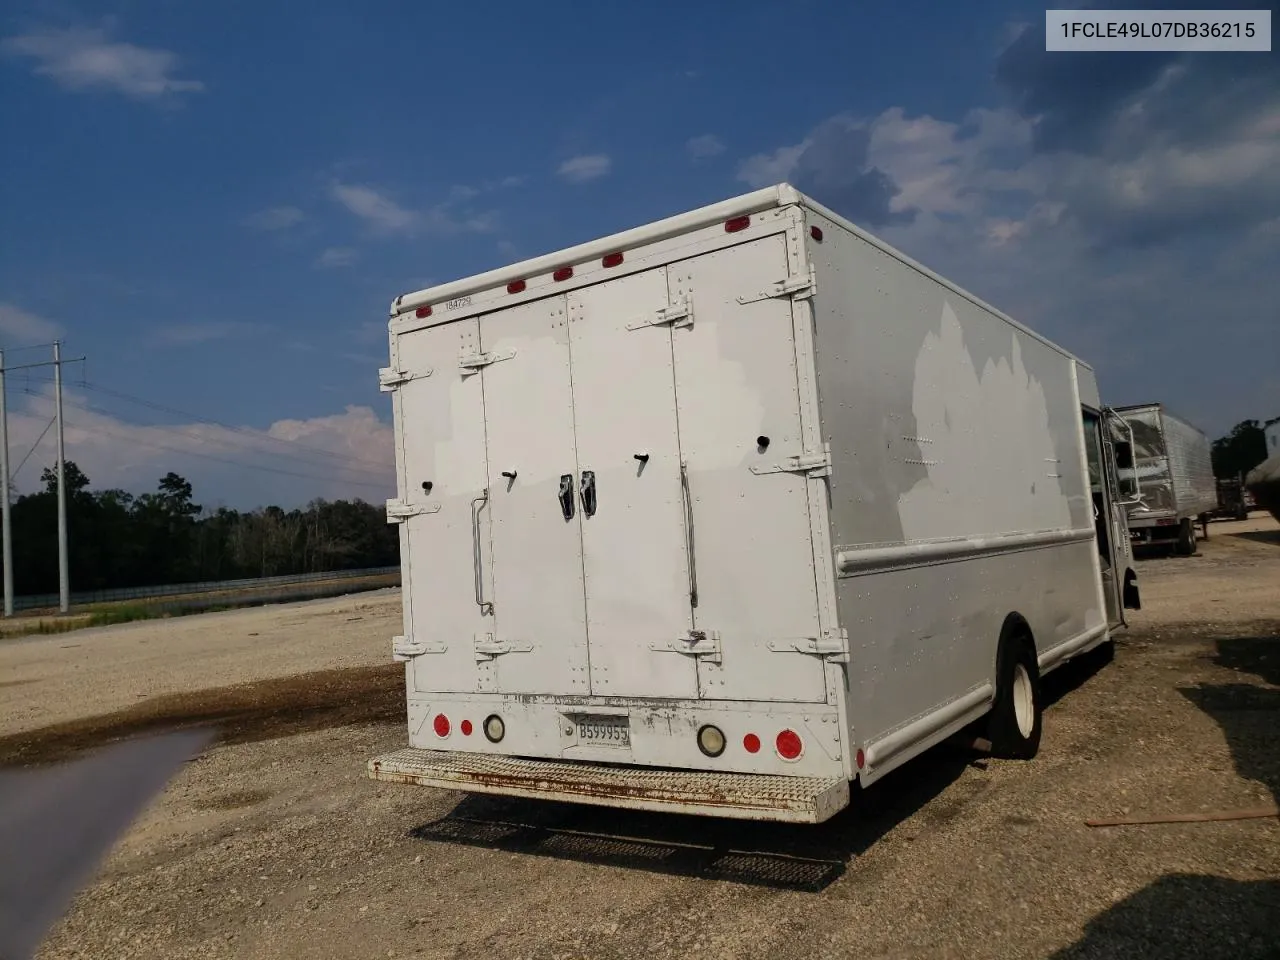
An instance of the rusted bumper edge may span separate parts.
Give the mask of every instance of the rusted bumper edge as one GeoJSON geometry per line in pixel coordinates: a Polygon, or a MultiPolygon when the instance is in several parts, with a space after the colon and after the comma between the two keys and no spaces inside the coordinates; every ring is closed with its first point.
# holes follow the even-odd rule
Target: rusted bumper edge
{"type": "Polygon", "coordinates": [[[637,809],[750,820],[821,823],[849,804],[850,792],[847,779],[696,771],[519,758],[407,748],[369,760],[368,775],[373,780],[471,792],[637,809]]]}

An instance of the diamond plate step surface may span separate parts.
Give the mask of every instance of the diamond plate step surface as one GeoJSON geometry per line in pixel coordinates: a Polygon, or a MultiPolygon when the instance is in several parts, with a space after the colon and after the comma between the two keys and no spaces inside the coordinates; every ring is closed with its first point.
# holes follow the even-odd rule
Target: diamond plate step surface
{"type": "Polygon", "coordinates": [[[406,748],[368,761],[368,776],[376,780],[474,792],[663,811],[704,814],[730,818],[818,823],[828,819],[849,803],[849,783],[842,778],[819,778],[697,771],[516,758],[491,755],[406,748]]]}

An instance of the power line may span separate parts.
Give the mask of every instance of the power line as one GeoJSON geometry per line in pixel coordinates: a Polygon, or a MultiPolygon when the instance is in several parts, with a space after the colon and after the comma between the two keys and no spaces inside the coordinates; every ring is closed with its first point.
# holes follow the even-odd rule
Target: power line
{"type": "Polygon", "coordinates": [[[22,469],[26,462],[30,458],[56,421],[56,417],[51,419],[44,429],[15,469],[11,472],[11,482],[22,469]]]}
{"type": "MultiPolygon", "coordinates": [[[[240,461],[170,446],[112,430],[103,426],[82,424],[81,429],[116,437],[125,440],[183,455],[198,457],[234,466],[311,480],[336,480],[352,485],[385,490],[391,487],[390,483],[377,483],[330,476],[325,477],[240,461]]],[[[164,427],[145,427],[144,429],[164,430],[164,427]]]]}
{"type": "MultiPolygon", "coordinates": [[[[385,470],[387,465],[369,459],[352,456],[276,436],[251,428],[229,424],[176,408],[127,394],[85,381],[81,385],[91,390],[132,403],[220,428],[254,440],[276,443],[284,447],[311,452],[331,460],[344,461],[362,466],[340,468],[371,474],[385,470]]],[[[283,454],[309,466],[331,468],[332,464],[301,456],[295,453],[283,454]]],[[[116,412],[80,400],[78,405],[95,412],[115,417],[116,412]]],[[[208,436],[185,432],[190,438],[208,442],[220,442],[230,446],[226,438],[208,436]]],[[[145,426],[181,432],[180,428],[159,424],[146,424],[145,426]]],[[[52,381],[42,378],[31,378],[47,382],[52,381]]],[[[26,392],[38,395],[28,387],[26,392]]]]}
{"type": "MultiPolygon", "coordinates": [[[[338,465],[321,461],[294,453],[279,453],[271,452],[266,455],[282,457],[293,460],[306,467],[332,470],[370,477],[384,475],[391,465],[384,465],[380,471],[370,467],[338,465]]],[[[150,430],[157,430],[205,443],[214,443],[229,447],[233,450],[250,451],[251,447],[232,443],[230,437],[205,435],[180,427],[162,424],[128,424],[150,430]]],[[[81,400],[72,402],[73,407],[100,414],[115,417],[114,412],[95,404],[81,400]]],[[[267,453],[266,451],[254,450],[253,452],[267,453]]]]}
{"type": "Polygon", "coordinates": [[[381,468],[383,465],[364,458],[350,456],[321,448],[307,445],[299,441],[282,438],[251,428],[229,424],[176,408],[137,397],[86,381],[82,385],[91,390],[170,414],[189,418],[235,432],[321,454],[330,458],[365,464],[381,468]]]}

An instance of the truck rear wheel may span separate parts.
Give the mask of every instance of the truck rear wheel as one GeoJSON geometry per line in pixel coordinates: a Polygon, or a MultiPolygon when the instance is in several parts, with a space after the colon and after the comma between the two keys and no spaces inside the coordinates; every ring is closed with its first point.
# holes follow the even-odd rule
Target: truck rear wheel
{"type": "Polygon", "coordinates": [[[1043,697],[1033,640],[1025,625],[1006,628],[1006,634],[1002,639],[997,659],[996,696],[988,722],[989,738],[994,756],[1011,759],[1031,759],[1037,754],[1042,734],[1043,697]]]}
{"type": "Polygon", "coordinates": [[[1193,556],[1196,551],[1196,536],[1194,522],[1191,518],[1184,518],[1180,523],[1178,536],[1175,549],[1178,554],[1184,556],[1193,556]]]}

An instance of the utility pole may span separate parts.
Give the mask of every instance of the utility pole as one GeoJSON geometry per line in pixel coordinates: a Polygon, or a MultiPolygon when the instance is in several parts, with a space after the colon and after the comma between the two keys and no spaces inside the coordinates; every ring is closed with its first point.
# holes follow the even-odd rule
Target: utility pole
{"type": "Polygon", "coordinates": [[[53,360],[6,367],[0,350],[0,471],[3,475],[0,497],[3,501],[3,537],[5,616],[12,615],[12,582],[10,512],[10,480],[8,468],[7,412],[4,402],[4,375],[6,371],[38,368],[53,366],[55,375],[55,416],[57,427],[57,485],[60,597],[60,612],[69,613],[70,598],[68,565],[65,472],[65,454],[61,372],[63,363],[84,361],[84,356],[68,360],[61,359],[61,341],[53,341],[53,360]]]}
{"type": "Polygon", "coordinates": [[[53,343],[53,353],[55,388],[55,406],[57,449],[57,469],[58,546],[59,552],[59,596],[60,612],[64,614],[69,613],[69,574],[66,507],[65,457],[62,390],[62,363],[60,353],[60,341],[56,340],[53,343]]]}
{"type": "Polygon", "coordinates": [[[9,445],[8,441],[4,357],[3,350],[0,350],[0,509],[2,513],[0,536],[2,541],[3,577],[3,616],[12,617],[14,608],[10,503],[9,445]]]}

